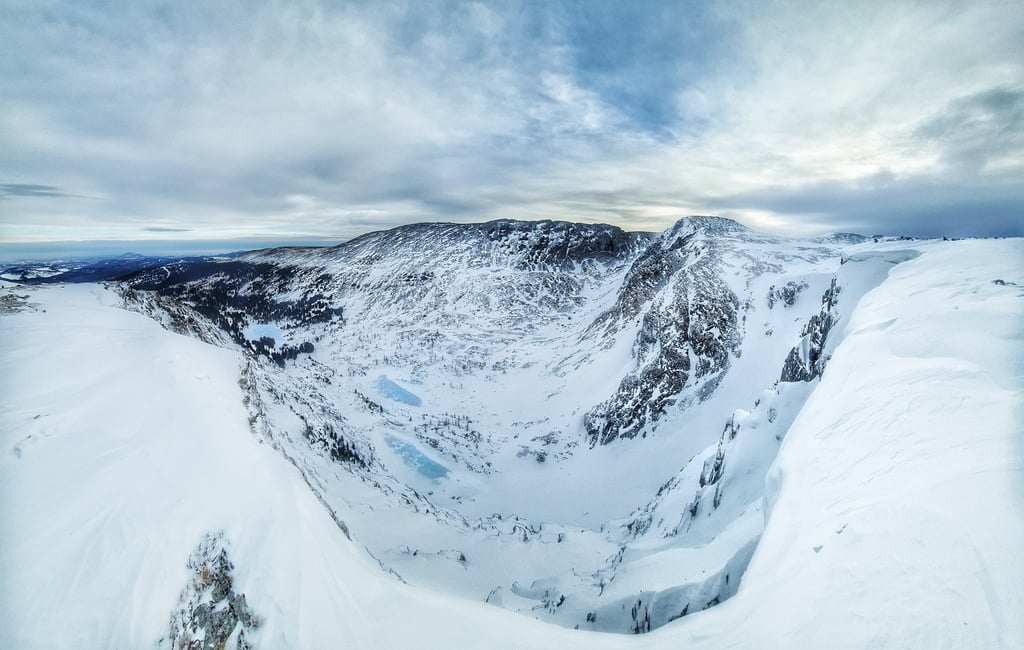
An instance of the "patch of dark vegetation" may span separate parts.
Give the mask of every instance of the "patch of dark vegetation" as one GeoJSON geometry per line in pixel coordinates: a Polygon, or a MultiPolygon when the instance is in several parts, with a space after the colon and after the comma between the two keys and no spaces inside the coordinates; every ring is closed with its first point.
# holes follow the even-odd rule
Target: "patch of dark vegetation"
{"type": "Polygon", "coordinates": [[[322,292],[330,278],[324,274],[308,283],[309,293],[291,300],[281,300],[279,296],[287,294],[299,271],[298,267],[264,262],[256,263],[240,260],[198,260],[144,269],[121,278],[132,290],[153,292],[188,306],[221,329],[237,344],[255,355],[268,358],[281,366],[303,354],[313,353],[314,345],[307,341],[296,345],[286,344],[278,345],[270,336],[252,340],[243,331],[252,322],[278,322],[289,323],[300,328],[319,323],[327,323],[342,317],[342,310],[333,306],[331,302],[322,292]]]}

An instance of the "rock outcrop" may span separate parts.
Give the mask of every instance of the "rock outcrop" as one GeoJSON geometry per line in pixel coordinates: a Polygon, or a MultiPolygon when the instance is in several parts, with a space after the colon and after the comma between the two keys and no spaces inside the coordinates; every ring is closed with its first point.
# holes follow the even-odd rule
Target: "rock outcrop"
{"type": "Polygon", "coordinates": [[[623,377],[615,394],[586,413],[584,421],[590,445],[607,444],[617,439],[646,435],[648,429],[665,410],[681,400],[702,401],[712,393],[729,366],[730,356],[739,353],[740,338],[740,300],[722,278],[719,245],[714,233],[730,225],[704,218],[708,222],[684,220],[653,242],[630,268],[619,291],[615,305],[595,322],[589,332],[610,336],[625,328],[629,321],[639,319],[640,325],[633,346],[634,368],[623,377]]]}
{"type": "Polygon", "coordinates": [[[828,359],[824,353],[826,340],[833,327],[838,320],[838,315],[835,308],[840,289],[834,277],[830,286],[824,293],[820,311],[810,319],[801,332],[802,337],[798,344],[792,349],[787,357],[779,380],[785,382],[809,381],[820,376],[828,359]]]}
{"type": "Polygon", "coordinates": [[[251,650],[250,636],[261,624],[261,620],[247,604],[245,594],[234,591],[234,566],[228,558],[224,533],[206,535],[194,550],[187,563],[191,578],[181,593],[178,605],[171,617],[168,635],[160,641],[159,647],[177,650],[222,650],[229,645],[240,650],[251,650]]]}

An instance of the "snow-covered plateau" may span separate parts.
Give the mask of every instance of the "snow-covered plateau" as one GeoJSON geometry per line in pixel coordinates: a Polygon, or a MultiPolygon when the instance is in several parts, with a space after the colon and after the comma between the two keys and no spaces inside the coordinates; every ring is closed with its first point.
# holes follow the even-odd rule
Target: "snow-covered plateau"
{"type": "Polygon", "coordinates": [[[46,274],[22,274],[0,287],[0,648],[566,648],[773,647],[1024,648],[1024,240],[917,241],[840,235],[796,240],[760,234],[729,220],[693,216],[658,235],[556,221],[418,225],[367,235],[336,247],[268,249],[236,256],[154,263],[105,283],[46,284],[46,274]]]}

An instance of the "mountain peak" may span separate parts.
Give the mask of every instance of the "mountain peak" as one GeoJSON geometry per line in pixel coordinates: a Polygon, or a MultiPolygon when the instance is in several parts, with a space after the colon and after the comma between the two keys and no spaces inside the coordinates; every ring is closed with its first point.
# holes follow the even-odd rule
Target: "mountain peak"
{"type": "Polygon", "coordinates": [[[748,227],[732,219],[717,216],[697,215],[691,215],[679,219],[669,230],[677,233],[684,230],[693,231],[700,231],[706,234],[736,234],[750,232],[748,227]]]}

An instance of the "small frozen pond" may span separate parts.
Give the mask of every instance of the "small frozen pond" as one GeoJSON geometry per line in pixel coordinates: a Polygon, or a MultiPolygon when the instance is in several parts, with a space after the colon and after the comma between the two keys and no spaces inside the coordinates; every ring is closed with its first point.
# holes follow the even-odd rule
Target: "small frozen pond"
{"type": "Polygon", "coordinates": [[[276,345],[280,345],[286,342],[287,338],[279,326],[273,323],[268,323],[264,324],[252,324],[248,326],[243,330],[243,334],[250,340],[257,340],[264,337],[268,337],[274,339],[276,345]]]}
{"type": "Polygon", "coordinates": [[[425,455],[414,445],[390,435],[386,435],[385,440],[388,446],[393,450],[409,465],[414,468],[422,475],[431,479],[437,479],[446,477],[449,471],[446,467],[432,460],[425,455]]]}
{"type": "Polygon", "coordinates": [[[386,376],[382,375],[377,382],[378,389],[383,396],[389,399],[412,406],[420,406],[422,402],[419,397],[391,380],[386,376]]]}

